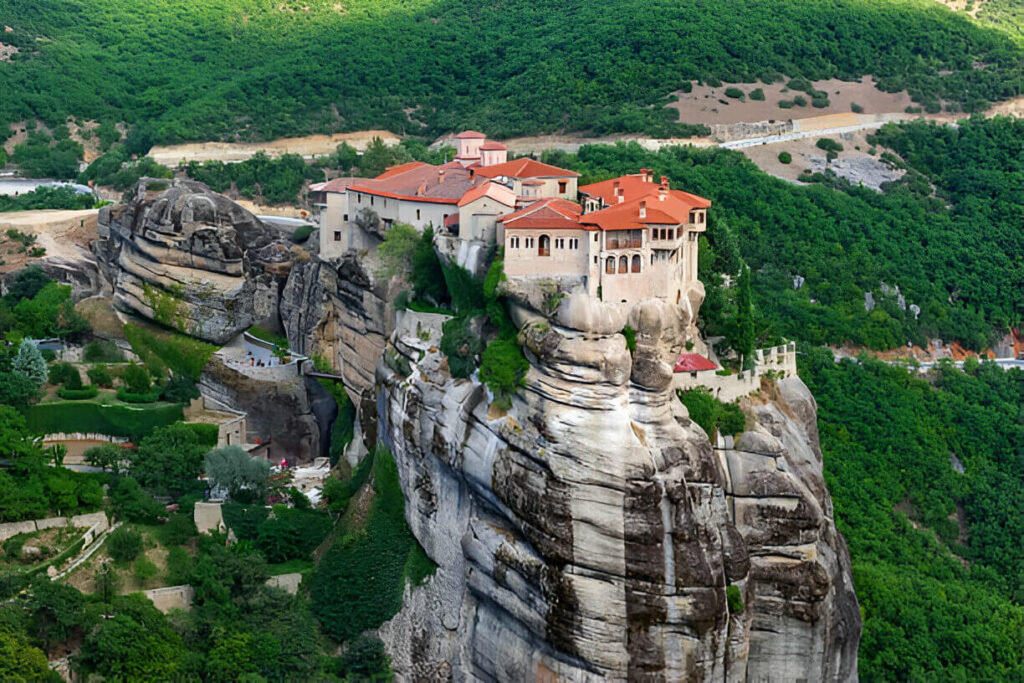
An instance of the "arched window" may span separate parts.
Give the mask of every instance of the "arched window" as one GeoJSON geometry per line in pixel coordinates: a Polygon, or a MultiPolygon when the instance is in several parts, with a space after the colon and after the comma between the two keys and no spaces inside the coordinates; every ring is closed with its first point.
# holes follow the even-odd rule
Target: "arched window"
{"type": "Polygon", "coordinates": [[[608,257],[606,261],[606,274],[615,274],[615,257],[608,257]]]}
{"type": "Polygon", "coordinates": [[[640,255],[636,254],[632,256],[632,272],[637,273],[641,272],[641,259],[640,255]]]}
{"type": "Polygon", "coordinates": [[[619,266],[618,273],[628,273],[628,258],[624,255],[619,258],[619,266]]]}
{"type": "Polygon", "coordinates": [[[547,235],[541,235],[539,239],[538,246],[538,256],[550,256],[550,237],[547,235]]]}

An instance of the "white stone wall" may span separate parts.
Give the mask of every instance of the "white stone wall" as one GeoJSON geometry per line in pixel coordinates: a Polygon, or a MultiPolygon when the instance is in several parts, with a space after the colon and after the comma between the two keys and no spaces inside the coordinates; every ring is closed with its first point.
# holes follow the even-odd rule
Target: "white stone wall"
{"type": "Polygon", "coordinates": [[[22,533],[32,533],[36,531],[57,527],[89,528],[96,527],[95,532],[100,533],[108,529],[108,522],[105,512],[98,512],[68,517],[57,517],[0,524],[0,542],[22,533]]]}
{"type": "Polygon", "coordinates": [[[348,190],[348,209],[350,221],[361,209],[369,209],[375,212],[382,220],[407,223],[421,231],[430,223],[436,228],[443,226],[445,217],[458,212],[458,208],[455,202],[445,203],[399,199],[376,196],[351,190],[348,190]]]}
{"type": "Polygon", "coordinates": [[[692,373],[675,373],[673,377],[673,388],[680,390],[686,390],[701,387],[707,389],[720,401],[730,403],[761,389],[761,378],[769,372],[780,373],[782,378],[797,377],[795,341],[785,345],[757,350],[756,366],[754,371],[746,371],[729,375],[718,375],[713,371],[704,371],[697,373],[695,378],[692,373]]]}
{"type": "Polygon", "coordinates": [[[589,275],[590,247],[593,233],[582,229],[568,230],[546,230],[506,228],[504,238],[504,268],[507,277],[534,276],[589,275]],[[550,240],[549,256],[539,256],[539,245],[542,236],[547,236],[550,240]],[[570,249],[570,239],[578,240],[578,248],[570,249]],[[564,240],[564,247],[559,247],[557,240],[564,240]],[[517,238],[518,248],[512,246],[517,238]],[[528,246],[528,240],[533,240],[532,246],[528,246]]]}
{"type": "Polygon", "coordinates": [[[327,259],[339,256],[347,250],[346,241],[347,223],[353,217],[348,215],[348,194],[339,192],[327,192],[326,197],[326,204],[320,214],[320,254],[321,258],[327,259]]]}

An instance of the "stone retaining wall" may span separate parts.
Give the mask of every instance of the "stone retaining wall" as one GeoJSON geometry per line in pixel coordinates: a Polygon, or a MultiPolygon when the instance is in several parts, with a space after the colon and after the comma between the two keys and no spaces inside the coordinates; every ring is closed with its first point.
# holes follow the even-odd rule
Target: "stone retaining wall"
{"type": "Polygon", "coordinates": [[[57,517],[0,524],[0,542],[22,533],[30,533],[41,530],[58,527],[90,528],[96,526],[96,533],[101,533],[107,529],[109,525],[105,512],[98,512],[68,517],[57,517]]]}
{"type": "Polygon", "coordinates": [[[706,388],[720,401],[729,403],[760,389],[762,377],[771,372],[779,379],[797,376],[795,341],[787,344],[756,351],[756,366],[754,370],[727,375],[718,375],[708,371],[700,372],[695,378],[691,373],[679,372],[673,376],[673,388],[684,391],[698,387],[706,388]]]}

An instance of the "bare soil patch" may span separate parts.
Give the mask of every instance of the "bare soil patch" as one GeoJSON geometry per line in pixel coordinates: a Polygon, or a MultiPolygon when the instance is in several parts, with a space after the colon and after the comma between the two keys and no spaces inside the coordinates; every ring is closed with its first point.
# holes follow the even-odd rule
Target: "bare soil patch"
{"type": "Polygon", "coordinates": [[[810,97],[805,93],[788,89],[784,83],[765,84],[760,82],[749,84],[724,83],[719,87],[694,83],[691,92],[675,91],[678,101],[667,105],[679,112],[681,122],[711,125],[774,120],[781,121],[831,114],[851,112],[854,103],[862,107],[865,114],[873,114],[902,112],[909,106],[917,106],[906,92],[886,93],[877,88],[869,75],[856,82],[852,82],[830,79],[813,82],[814,88],[828,94],[829,106],[819,109],[811,106],[810,97]],[[797,95],[807,99],[807,106],[797,106],[787,109],[779,108],[778,101],[793,100],[797,95]],[[732,87],[740,88],[746,96],[743,100],[727,97],[724,91],[732,87]],[[760,87],[766,98],[762,101],[750,99],[750,93],[760,87]]]}
{"type": "Polygon", "coordinates": [[[64,210],[42,210],[0,213],[0,261],[0,275],[19,270],[29,263],[43,258],[56,256],[73,260],[81,257],[83,250],[88,251],[89,245],[97,236],[97,209],[76,211],[64,210]],[[31,246],[22,252],[22,244],[8,237],[7,233],[10,229],[36,236],[35,246],[45,248],[45,254],[37,257],[31,257],[31,246]]]}
{"type": "Polygon", "coordinates": [[[177,166],[183,162],[215,160],[225,162],[233,162],[244,161],[260,151],[265,151],[271,158],[290,153],[310,157],[331,154],[341,143],[347,143],[360,151],[364,150],[374,138],[380,138],[385,144],[392,145],[397,144],[402,138],[386,130],[369,130],[329,135],[316,135],[292,138],[286,138],[264,142],[251,142],[239,143],[217,142],[187,143],[178,145],[153,147],[148,155],[159,163],[173,167],[177,166]]]}
{"type": "MultiPolygon", "coordinates": [[[[810,137],[801,139],[770,143],[739,149],[762,170],[783,179],[795,181],[804,170],[819,171],[825,166],[826,153],[815,145],[819,137],[810,137]],[[791,164],[784,164],[778,159],[781,152],[788,152],[792,158],[791,164]]],[[[830,166],[839,174],[850,178],[853,183],[863,179],[865,185],[877,189],[881,183],[901,177],[903,173],[892,170],[879,160],[882,150],[876,150],[875,156],[868,153],[872,146],[865,140],[870,131],[857,132],[820,136],[838,141],[844,148],[830,166]],[[860,175],[843,173],[851,169],[857,171],[860,175]]]]}

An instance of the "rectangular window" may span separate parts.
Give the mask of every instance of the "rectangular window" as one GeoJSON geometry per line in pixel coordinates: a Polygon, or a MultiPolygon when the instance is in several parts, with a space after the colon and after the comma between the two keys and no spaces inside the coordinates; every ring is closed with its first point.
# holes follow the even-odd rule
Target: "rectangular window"
{"type": "Polygon", "coordinates": [[[576,238],[570,238],[569,241],[569,248],[573,250],[577,250],[579,247],[579,240],[576,238]]]}
{"type": "Polygon", "coordinates": [[[561,180],[559,181],[558,182],[558,189],[559,193],[565,193],[567,190],[567,181],[561,180]]]}
{"type": "Polygon", "coordinates": [[[564,238],[556,238],[555,241],[555,247],[558,249],[564,249],[565,247],[565,242],[564,238]]]}
{"type": "Polygon", "coordinates": [[[370,205],[373,206],[374,204],[374,196],[372,195],[370,195],[370,205]]]}
{"type": "Polygon", "coordinates": [[[422,210],[418,209],[416,211],[416,219],[419,220],[421,219],[421,211],[422,210]]]}
{"type": "Polygon", "coordinates": [[[346,223],[349,219],[349,218],[348,214],[344,214],[343,217],[343,219],[346,223]]]}
{"type": "Polygon", "coordinates": [[[512,249],[518,249],[519,247],[519,237],[511,237],[509,241],[509,247],[512,249]]]}
{"type": "Polygon", "coordinates": [[[362,199],[362,198],[361,194],[357,193],[357,203],[361,203],[362,199]]]}
{"type": "Polygon", "coordinates": [[[339,231],[334,231],[333,236],[334,241],[340,241],[341,239],[341,232],[339,231]]]}
{"type": "Polygon", "coordinates": [[[529,237],[525,239],[526,248],[531,249],[534,247],[534,238],[530,237],[529,237]]]}

